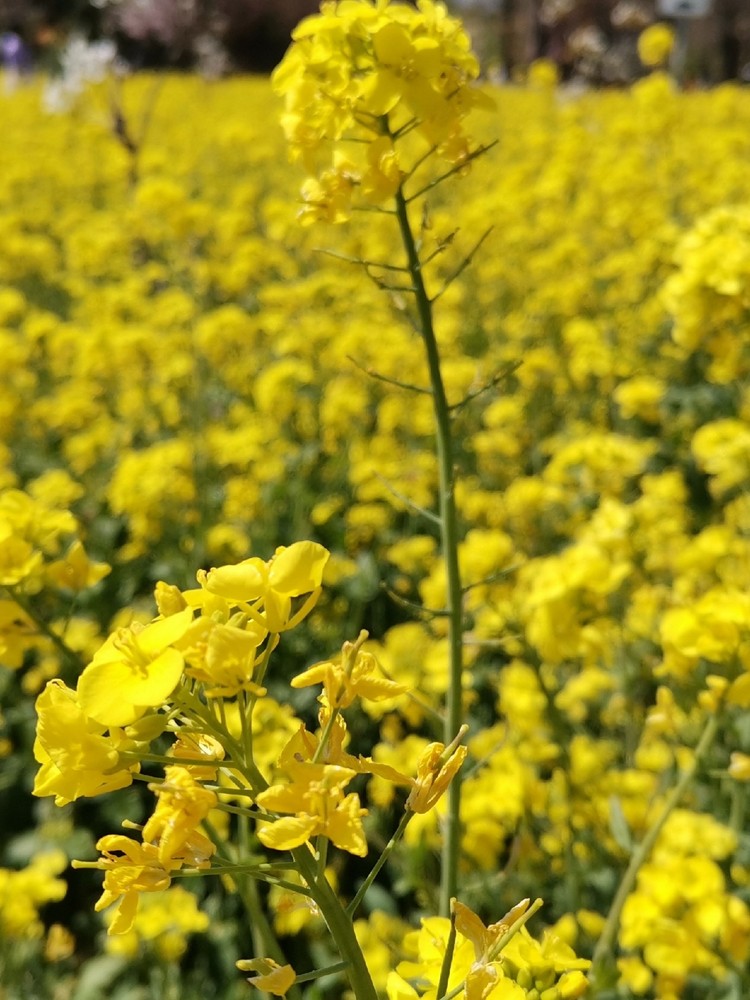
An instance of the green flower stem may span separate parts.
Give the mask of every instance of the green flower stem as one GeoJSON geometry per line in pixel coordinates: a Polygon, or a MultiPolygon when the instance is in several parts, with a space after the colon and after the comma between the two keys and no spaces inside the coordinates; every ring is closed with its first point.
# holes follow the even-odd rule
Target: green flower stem
{"type": "Polygon", "coordinates": [[[367,891],[388,859],[393,850],[401,838],[414,813],[407,809],[402,816],[398,826],[382,853],[354,897],[346,908],[347,913],[351,918],[355,914],[367,891]]]}
{"type": "Polygon", "coordinates": [[[436,997],[443,997],[447,992],[456,940],[457,933],[455,922],[455,915],[452,911],[450,919],[450,928],[442,963],[437,988],[436,997]]]}
{"type": "MultiPolygon", "coordinates": [[[[271,655],[278,645],[280,640],[280,635],[277,633],[271,633],[268,638],[267,643],[260,658],[256,663],[253,671],[255,675],[254,679],[256,684],[262,685],[271,655]]],[[[251,694],[249,699],[250,703],[250,714],[259,697],[255,694],[251,694]]]]}
{"type": "MultiPolygon", "coordinates": [[[[246,870],[244,874],[238,871],[233,872],[234,882],[246,913],[249,919],[253,948],[256,957],[270,957],[281,965],[288,964],[269,920],[260,896],[258,883],[254,875],[246,870]]],[[[232,850],[209,820],[204,820],[203,824],[211,840],[226,854],[234,853],[238,868],[242,868],[242,854],[246,850],[249,839],[249,830],[247,818],[242,816],[239,821],[239,831],[238,842],[232,850]]],[[[302,1000],[301,992],[296,986],[292,986],[287,995],[292,1000],[302,1000]]],[[[222,867],[222,873],[226,873],[227,867],[222,867]]]]}
{"type": "MultiPolygon", "coordinates": [[[[155,754],[151,752],[127,751],[120,750],[118,754],[121,760],[131,760],[140,762],[159,763],[166,766],[195,767],[208,767],[215,766],[217,770],[226,769],[242,770],[243,765],[230,760],[206,757],[194,758],[155,754]]],[[[223,791],[227,790],[218,786],[207,786],[215,790],[219,788],[223,791]]],[[[153,780],[150,775],[148,780],[153,780]]],[[[248,789],[248,795],[252,793],[248,789]]]]}
{"type": "MultiPolygon", "coordinates": [[[[184,685],[177,688],[173,695],[173,700],[189,718],[196,723],[199,729],[204,729],[214,736],[237,760],[242,760],[244,756],[244,749],[240,743],[232,737],[226,727],[222,726],[212,713],[206,710],[206,706],[184,685]]],[[[244,766],[244,770],[248,779],[256,792],[267,787],[267,783],[253,761],[247,760],[244,766]]]]}
{"type": "MultiPolygon", "coordinates": [[[[354,932],[353,921],[326,879],[324,872],[319,873],[316,860],[306,844],[291,851],[295,866],[306,883],[311,895],[323,916],[344,962],[353,992],[356,1000],[379,1000],[378,994],[375,988],[361,948],[354,932]]],[[[261,783],[258,790],[267,788],[268,784],[259,772],[261,783]]]]}
{"type": "Polygon", "coordinates": [[[319,763],[324,754],[327,749],[330,736],[337,718],[340,712],[339,708],[335,707],[330,713],[320,737],[319,741],[312,758],[312,763],[319,763]]]}
{"type": "MultiPolygon", "coordinates": [[[[439,508],[442,555],[446,571],[449,654],[449,678],[444,725],[444,742],[448,745],[462,725],[462,590],[458,554],[459,537],[455,496],[453,445],[450,412],[442,377],[439,351],[433,324],[432,304],[425,287],[420,258],[409,217],[404,191],[400,187],[395,196],[397,216],[402,240],[407,256],[410,275],[413,283],[420,328],[429,370],[436,427],[436,449],[439,479],[439,508]]],[[[444,829],[442,873],[440,895],[440,913],[449,916],[451,899],[457,892],[460,845],[460,804],[461,776],[459,771],[451,783],[444,829]]]]}
{"type": "Polygon", "coordinates": [[[339,962],[321,969],[298,975],[296,979],[296,983],[301,983],[308,982],[344,971],[346,971],[347,966],[347,962],[339,962]]]}
{"type": "Polygon", "coordinates": [[[355,934],[352,920],[323,874],[318,875],[316,862],[306,845],[292,851],[292,855],[318,906],[345,963],[355,1000],[378,1000],[378,994],[375,988],[362,951],[355,934]]]}
{"type": "Polygon", "coordinates": [[[283,953],[266,913],[265,908],[260,898],[258,882],[252,877],[237,880],[246,910],[251,917],[251,927],[254,949],[257,957],[270,957],[280,964],[287,964],[287,960],[283,953]]]}
{"type": "Polygon", "coordinates": [[[329,840],[323,833],[316,838],[316,847],[318,871],[322,875],[324,875],[327,863],[329,840]]]}
{"type": "Polygon", "coordinates": [[[254,762],[254,750],[252,724],[252,709],[245,691],[239,691],[237,697],[237,702],[241,723],[242,742],[245,755],[246,762],[254,762]]]}
{"type": "MultiPolygon", "coordinates": [[[[245,819],[255,821],[259,820],[272,821],[277,818],[275,816],[258,809],[251,810],[238,806],[234,806],[228,803],[219,800],[214,807],[218,810],[241,817],[245,819]]],[[[226,795],[227,790],[223,789],[226,795]]]]}
{"type": "Polygon", "coordinates": [[[639,845],[632,853],[629,864],[621,881],[608,913],[604,928],[594,950],[590,975],[590,980],[595,987],[602,971],[602,967],[612,955],[619,926],[621,913],[627,898],[634,886],[638,872],[647,860],[664,825],[669,816],[679,803],[693,779],[703,759],[710,748],[717,733],[719,725],[719,713],[709,716],[693,755],[690,765],[682,771],[681,775],[669,794],[659,814],[639,845]]]}

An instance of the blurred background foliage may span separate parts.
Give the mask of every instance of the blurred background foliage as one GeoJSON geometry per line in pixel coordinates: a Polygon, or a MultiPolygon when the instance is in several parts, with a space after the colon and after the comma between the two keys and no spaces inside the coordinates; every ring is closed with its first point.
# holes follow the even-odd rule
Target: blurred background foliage
{"type": "MultiPolygon", "coordinates": [[[[74,31],[93,38],[115,39],[121,56],[134,68],[197,68],[212,76],[234,71],[268,72],[280,59],[295,23],[317,8],[316,0],[0,0],[0,31],[19,34],[35,61],[53,63],[55,50],[74,31]]],[[[463,16],[488,75],[512,78],[523,73],[536,58],[549,58],[557,64],[563,77],[600,85],[623,85],[643,74],[636,50],[637,37],[645,27],[665,17],[666,7],[658,0],[449,0],[447,6],[463,16]]],[[[750,80],[750,6],[746,0],[710,0],[706,16],[683,19],[689,81],[713,84],[728,79],[750,80]]]]}

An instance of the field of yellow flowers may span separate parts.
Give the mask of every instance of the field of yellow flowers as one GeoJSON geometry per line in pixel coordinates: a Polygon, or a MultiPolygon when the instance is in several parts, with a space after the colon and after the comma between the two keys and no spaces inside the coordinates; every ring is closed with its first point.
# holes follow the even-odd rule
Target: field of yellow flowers
{"type": "MultiPolygon", "coordinates": [[[[439,739],[447,681],[446,582],[433,515],[438,483],[431,398],[427,365],[408,320],[410,288],[371,261],[401,263],[403,251],[388,213],[357,211],[342,225],[299,225],[301,169],[287,162],[279,100],[266,79],[203,80],[192,76],[135,77],[122,83],[123,116],[142,137],[135,161],[112,131],[109,84],[91,87],[66,114],[45,114],[35,83],[0,96],[0,901],[0,996],[82,999],[251,995],[233,963],[275,937],[294,966],[330,970],[304,991],[313,1000],[339,996],[343,987],[319,909],[290,894],[311,881],[302,844],[315,833],[333,844],[317,858],[334,893],[361,906],[352,925],[378,995],[395,1000],[464,995],[470,1000],[562,1000],[584,995],[587,958],[600,964],[587,995],[598,1000],[737,1000],[750,994],[750,838],[746,832],[750,743],[750,92],[734,86],[682,94],[658,71],[625,91],[567,95],[544,80],[489,90],[494,105],[472,114],[470,129],[489,151],[429,194],[419,230],[453,424],[464,632],[463,712],[469,726],[462,784],[459,900],[451,923],[437,915],[443,801],[421,810],[414,785],[402,842],[389,851],[405,796],[394,774],[423,775],[430,742],[439,739]],[[343,656],[376,656],[379,680],[359,682],[363,710],[346,716],[351,749],[336,775],[370,755],[356,774],[368,844],[391,853],[385,879],[371,886],[351,797],[328,771],[326,793],[349,818],[320,820],[295,840],[284,818],[258,832],[262,844],[292,852],[286,876],[258,867],[260,883],[229,864],[217,883],[196,876],[117,911],[115,934],[91,911],[102,886],[97,870],[66,871],[69,860],[124,849],[119,824],[149,831],[146,783],[129,760],[142,705],[163,701],[173,686],[152,696],[103,689],[95,669],[108,634],[139,621],[157,646],[181,642],[193,607],[231,627],[256,623],[264,665],[283,636],[263,688],[224,679],[208,698],[230,699],[216,725],[254,745],[254,764],[271,774],[280,754],[319,768],[314,683],[326,683],[329,737],[356,692],[332,694],[331,652],[366,629],[372,638],[343,656]],[[39,719],[59,718],[63,742],[89,727],[77,785],[60,786],[34,734],[39,719]],[[467,970],[520,900],[542,898],[544,905],[480,982],[467,970]],[[440,957],[458,926],[457,972],[444,979],[440,957]],[[245,697],[256,707],[250,731],[228,718],[245,697]],[[253,556],[254,588],[227,568],[253,556]],[[153,598],[175,634],[157,639],[153,598]],[[250,928],[237,899],[267,916],[250,928]],[[283,545],[287,583],[268,560],[283,545]],[[75,707],[65,694],[89,664],[75,707]],[[127,733],[116,751],[101,732],[127,733]]],[[[216,845],[223,828],[213,791],[197,820],[216,845]]],[[[258,796],[259,806],[283,814],[293,785],[272,785],[258,796]]],[[[258,986],[281,995],[292,987],[265,958],[258,986]]],[[[240,782],[224,799],[247,838],[240,782]]],[[[215,775],[219,758],[185,736],[177,757],[208,755],[215,775]]],[[[179,841],[199,873],[202,840],[179,841]]]]}

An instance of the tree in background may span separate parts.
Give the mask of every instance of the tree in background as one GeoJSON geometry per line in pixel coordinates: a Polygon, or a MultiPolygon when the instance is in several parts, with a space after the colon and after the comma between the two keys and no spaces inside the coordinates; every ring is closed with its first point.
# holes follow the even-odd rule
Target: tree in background
{"type": "Polygon", "coordinates": [[[72,32],[79,32],[89,37],[113,37],[121,54],[136,67],[177,66],[187,68],[196,64],[216,73],[229,68],[261,71],[270,70],[280,59],[288,45],[292,29],[301,18],[317,9],[317,0],[0,0],[0,31],[16,31],[38,57],[72,32]]]}
{"type": "MultiPolygon", "coordinates": [[[[549,58],[557,64],[564,78],[575,77],[594,84],[615,85],[629,83],[643,71],[637,56],[636,42],[641,30],[660,19],[655,0],[453,0],[469,23],[475,46],[486,64],[496,61],[510,78],[523,73],[532,61],[540,57],[549,58]]],[[[688,25],[687,79],[697,82],[714,83],[726,79],[750,80],[750,6],[746,0],[714,0],[708,17],[692,19],[688,25]]]]}
{"type": "MultiPolygon", "coordinates": [[[[0,0],[0,33],[12,31],[22,39],[36,62],[52,58],[59,45],[73,32],[89,38],[113,37],[123,58],[136,68],[172,66],[198,69],[212,76],[233,70],[267,71],[277,64],[286,49],[295,23],[318,8],[318,0],[0,0]]],[[[564,79],[576,78],[597,85],[624,85],[644,72],[637,55],[636,39],[642,30],[659,19],[656,0],[447,0],[447,6],[464,16],[486,70],[497,65],[509,79],[525,72],[531,61],[543,56],[556,63],[564,79]]],[[[750,80],[750,7],[747,0],[714,0],[710,15],[689,22],[686,80],[697,83],[714,83],[726,79],[750,80]]]]}

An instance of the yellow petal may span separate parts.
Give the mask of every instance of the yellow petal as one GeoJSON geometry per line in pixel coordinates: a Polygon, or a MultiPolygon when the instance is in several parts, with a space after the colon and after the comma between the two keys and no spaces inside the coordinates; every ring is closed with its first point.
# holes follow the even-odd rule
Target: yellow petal
{"type": "Polygon", "coordinates": [[[485,951],[488,943],[487,936],[487,929],[481,919],[468,907],[458,900],[453,899],[452,907],[455,918],[455,924],[457,932],[470,941],[474,947],[477,960],[481,957],[485,951]]]}
{"type": "Polygon", "coordinates": [[[130,930],[134,921],[138,907],[139,900],[139,896],[137,892],[131,892],[123,896],[109,926],[107,931],[108,935],[116,935],[123,934],[130,930]]]}
{"type": "Polygon", "coordinates": [[[303,844],[319,829],[320,821],[315,817],[299,816],[291,816],[280,819],[269,825],[258,830],[258,839],[267,847],[279,850],[290,850],[303,844]]]}
{"type": "Polygon", "coordinates": [[[386,982],[386,992],[388,1000],[418,1000],[418,995],[415,989],[395,971],[389,971],[386,982]]]}
{"type": "Polygon", "coordinates": [[[213,569],[200,577],[200,581],[209,592],[231,601],[247,602],[258,599],[263,593],[266,582],[266,570],[265,563],[257,557],[253,557],[238,564],[224,566],[213,569]]]}
{"type": "Polygon", "coordinates": [[[355,855],[365,857],[368,851],[367,843],[362,825],[361,817],[367,812],[360,808],[360,801],[357,793],[350,793],[331,813],[325,828],[325,832],[330,838],[334,845],[355,855]]]}
{"type": "Polygon", "coordinates": [[[249,960],[240,960],[236,964],[241,971],[256,971],[261,974],[248,979],[249,983],[258,989],[279,996],[285,996],[296,979],[296,974],[291,965],[280,965],[269,957],[249,960]]]}
{"type": "Polygon", "coordinates": [[[149,710],[162,704],[177,686],[183,669],[183,656],[176,650],[168,648],[141,670],[137,670],[127,661],[91,663],[79,678],[77,691],[79,702],[85,714],[107,727],[119,727],[131,725],[149,710]]]}
{"type": "Polygon", "coordinates": [[[304,541],[278,549],[270,564],[269,585],[274,591],[289,597],[299,596],[315,590],[321,586],[324,568],[331,554],[320,544],[308,541],[304,541]]]}

